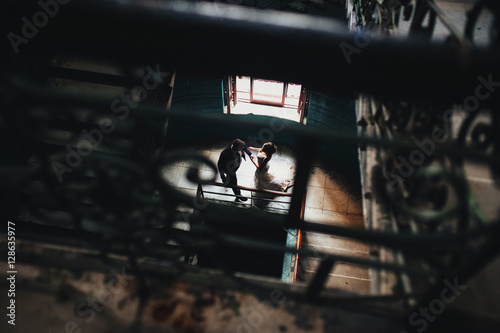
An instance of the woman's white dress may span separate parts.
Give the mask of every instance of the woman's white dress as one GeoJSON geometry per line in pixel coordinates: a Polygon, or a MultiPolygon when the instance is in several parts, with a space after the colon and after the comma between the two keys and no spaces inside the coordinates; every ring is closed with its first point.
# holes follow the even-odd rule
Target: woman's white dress
{"type": "MultiPolygon", "coordinates": [[[[255,182],[256,188],[265,189],[284,192],[293,185],[295,176],[295,166],[294,161],[290,158],[273,155],[266,165],[261,170],[257,169],[255,173],[255,182]]],[[[257,156],[259,165],[262,165],[265,155],[259,152],[257,156]]]]}

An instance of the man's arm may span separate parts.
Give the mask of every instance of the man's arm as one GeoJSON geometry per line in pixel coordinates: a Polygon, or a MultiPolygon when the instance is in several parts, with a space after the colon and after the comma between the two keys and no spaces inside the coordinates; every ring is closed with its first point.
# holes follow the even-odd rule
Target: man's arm
{"type": "Polygon", "coordinates": [[[243,150],[248,156],[252,156],[250,150],[251,149],[253,148],[251,147],[247,147],[246,145],[243,149],[243,150]]]}

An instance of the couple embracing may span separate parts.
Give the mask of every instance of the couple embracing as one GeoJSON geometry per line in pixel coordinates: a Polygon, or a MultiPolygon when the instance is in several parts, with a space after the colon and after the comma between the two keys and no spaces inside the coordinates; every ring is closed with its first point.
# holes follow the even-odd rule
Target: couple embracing
{"type": "MultiPolygon", "coordinates": [[[[236,139],[221,152],[218,162],[218,167],[221,178],[223,182],[226,186],[237,186],[237,178],[236,173],[241,164],[242,160],[246,160],[245,154],[249,156],[251,160],[256,167],[256,183],[262,188],[266,188],[265,184],[258,180],[272,180],[273,176],[269,174],[269,162],[273,155],[277,151],[277,147],[271,142],[265,143],[261,148],[257,148],[248,146],[240,139],[236,139]],[[258,151],[257,156],[252,155],[251,151],[258,151]]],[[[241,195],[241,190],[236,188],[232,188],[237,201],[245,201],[248,199],[241,195]]]]}

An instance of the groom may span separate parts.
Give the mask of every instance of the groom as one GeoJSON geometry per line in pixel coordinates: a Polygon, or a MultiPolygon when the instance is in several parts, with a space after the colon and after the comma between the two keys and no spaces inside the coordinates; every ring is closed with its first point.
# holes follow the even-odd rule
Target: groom
{"type": "MultiPolygon", "coordinates": [[[[235,139],[232,143],[225,148],[221,153],[218,162],[218,167],[220,175],[225,186],[230,185],[237,186],[237,179],[236,172],[240,167],[242,158],[246,160],[246,157],[243,152],[250,156],[251,156],[251,153],[243,141],[239,139],[235,139]]],[[[247,198],[241,195],[240,189],[232,188],[233,191],[236,196],[236,201],[247,201],[247,198]]]]}

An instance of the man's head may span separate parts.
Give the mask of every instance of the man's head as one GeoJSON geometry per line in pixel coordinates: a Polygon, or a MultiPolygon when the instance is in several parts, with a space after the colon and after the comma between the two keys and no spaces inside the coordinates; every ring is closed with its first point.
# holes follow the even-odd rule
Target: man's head
{"type": "Polygon", "coordinates": [[[234,151],[241,151],[245,149],[245,144],[242,140],[238,139],[235,139],[232,144],[231,149],[234,151]]]}

